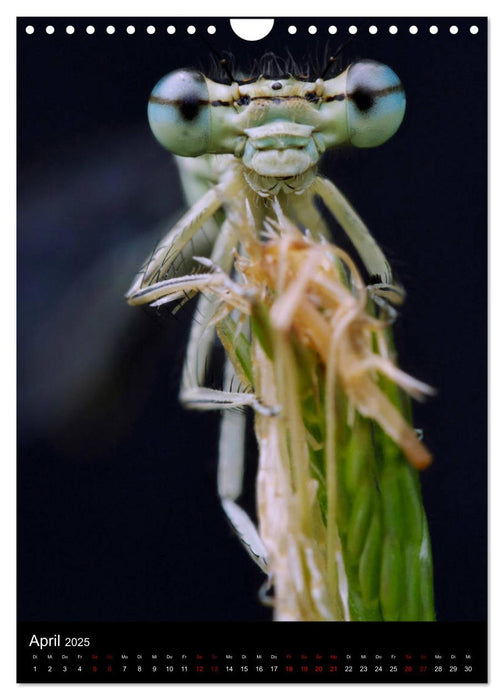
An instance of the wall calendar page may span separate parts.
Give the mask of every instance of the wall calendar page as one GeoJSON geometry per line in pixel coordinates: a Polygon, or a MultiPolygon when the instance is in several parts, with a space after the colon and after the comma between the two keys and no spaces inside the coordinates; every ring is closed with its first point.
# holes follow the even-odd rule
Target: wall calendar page
{"type": "Polygon", "coordinates": [[[278,18],[262,24],[258,37],[244,34],[254,24],[221,18],[19,17],[17,21],[18,157],[18,589],[18,683],[487,683],[487,20],[483,17],[278,18]]]}

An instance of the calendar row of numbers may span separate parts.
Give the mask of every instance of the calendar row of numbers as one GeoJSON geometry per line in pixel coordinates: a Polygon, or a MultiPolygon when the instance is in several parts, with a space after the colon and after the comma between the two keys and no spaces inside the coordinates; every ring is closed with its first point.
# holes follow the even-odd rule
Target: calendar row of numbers
{"type": "Polygon", "coordinates": [[[90,675],[115,677],[119,675],[130,676],[203,676],[247,676],[280,675],[313,676],[336,675],[349,676],[416,675],[425,676],[433,674],[442,675],[449,674],[453,676],[473,673],[473,667],[471,663],[457,664],[343,664],[225,664],[188,664],[120,663],[90,664],[77,663],[73,664],[34,664],[31,669],[33,674],[51,675],[49,674],[90,675]]]}

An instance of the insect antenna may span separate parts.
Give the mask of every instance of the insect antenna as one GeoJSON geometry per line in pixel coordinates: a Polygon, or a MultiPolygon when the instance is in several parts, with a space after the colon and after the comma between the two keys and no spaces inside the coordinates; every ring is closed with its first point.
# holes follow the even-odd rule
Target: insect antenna
{"type": "Polygon", "coordinates": [[[219,64],[224,71],[227,75],[232,83],[237,82],[237,81],[233,75],[229,66],[229,62],[227,58],[220,58],[219,60],[219,64]]]}
{"type": "Polygon", "coordinates": [[[221,54],[214,48],[210,42],[207,37],[201,37],[200,39],[205,45],[212,55],[217,64],[218,68],[226,74],[231,83],[239,82],[234,76],[231,69],[229,59],[221,54]]]}
{"type": "Polygon", "coordinates": [[[357,26],[357,30],[356,34],[351,36],[344,42],[339,46],[335,53],[330,55],[326,61],[326,64],[319,77],[324,79],[346,47],[350,44],[355,41],[356,37],[360,31],[362,25],[357,26]]]}

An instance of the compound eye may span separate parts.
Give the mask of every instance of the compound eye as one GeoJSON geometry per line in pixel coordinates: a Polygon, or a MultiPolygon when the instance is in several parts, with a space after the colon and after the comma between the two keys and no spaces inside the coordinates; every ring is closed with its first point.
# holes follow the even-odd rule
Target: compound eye
{"type": "Polygon", "coordinates": [[[150,97],[148,107],[148,118],[150,126],[157,140],[166,148],[176,155],[185,156],[196,156],[204,154],[210,141],[210,114],[208,90],[205,76],[201,73],[190,69],[174,71],[163,78],[155,85],[150,97]]]}
{"type": "Polygon", "coordinates": [[[403,119],[406,103],[404,89],[399,79],[392,69],[380,63],[369,60],[362,60],[350,66],[347,77],[347,112],[350,141],[354,146],[367,148],[380,145],[389,139],[398,129],[403,119]]]}

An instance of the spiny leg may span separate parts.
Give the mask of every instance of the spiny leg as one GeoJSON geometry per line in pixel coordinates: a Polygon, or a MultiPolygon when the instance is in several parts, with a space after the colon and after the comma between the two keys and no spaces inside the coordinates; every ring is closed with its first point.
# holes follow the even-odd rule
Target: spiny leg
{"type": "MultiPolygon", "coordinates": [[[[248,515],[236,502],[242,492],[244,472],[244,455],[246,420],[246,415],[243,411],[233,410],[227,410],[222,413],[220,429],[218,467],[218,492],[222,506],[228,518],[250,556],[264,572],[268,574],[267,551],[260,537],[256,527],[248,515]]],[[[226,359],[224,378],[225,385],[230,387],[236,375],[230,359],[226,359]]]]}
{"type": "MultiPolygon", "coordinates": [[[[316,208],[312,190],[309,190],[300,195],[287,197],[282,199],[282,207],[287,216],[299,225],[309,237],[316,241],[323,239],[331,242],[331,236],[320,210],[316,208]]],[[[380,281],[367,285],[367,290],[370,298],[380,310],[383,318],[393,323],[397,317],[396,308],[402,305],[405,299],[405,289],[396,282],[389,284],[380,281]]],[[[376,241],[372,242],[377,246],[376,241]]]]}
{"type": "Polygon", "coordinates": [[[344,230],[357,250],[371,276],[377,276],[382,283],[391,284],[393,279],[390,266],[384,254],[366,226],[347,200],[333,183],[327,179],[317,176],[310,191],[320,197],[344,230]]]}
{"type": "MultiPolygon", "coordinates": [[[[222,196],[217,187],[211,189],[197,202],[187,212],[161,241],[136,277],[126,296],[130,305],[139,305],[152,300],[152,286],[163,280],[177,256],[202,227],[222,205],[222,196]]],[[[163,296],[162,289],[158,296],[163,296]]]]}
{"type": "MultiPolygon", "coordinates": [[[[272,409],[261,405],[253,393],[245,392],[234,392],[212,389],[204,387],[206,365],[211,352],[216,333],[213,321],[221,300],[213,295],[206,296],[202,294],[198,301],[195,319],[191,328],[183,374],[180,395],[181,402],[189,408],[204,410],[216,410],[248,405],[261,412],[271,415],[272,409]]],[[[233,262],[234,251],[238,241],[238,229],[226,220],[217,239],[211,256],[212,262],[226,274],[230,273],[233,262]]]]}
{"type": "Polygon", "coordinates": [[[132,304],[148,304],[152,307],[158,307],[182,298],[188,299],[196,293],[203,292],[208,288],[214,288],[217,282],[215,274],[210,273],[205,273],[199,274],[196,273],[179,277],[175,277],[158,282],[141,289],[135,293],[132,304]]]}
{"type": "MultiPolygon", "coordinates": [[[[195,408],[208,408],[201,402],[207,398],[201,395],[200,390],[204,390],[206,366],[216,334],[215,327],[212,321],[221,300],[213,295],[206,295],[202,294],[199,298],[194,320],[191,327],[189,340],[183,372],[180,397],[183,403],[195,408]]],[[[223,225],[215,243],[211,256],[212,262],[226,273],[230,273],[233,261],[233,253],[238,239],[237,232],[227,219],[223,225]]]]}
{"type": "Polygon", "coordinates": [[[397,283],[391,285],[380,283],[376,283],[367,286],[369,296],[379,310],[381,318],[391,323],[395,322],[397,315],[396,307],[400,306],[404,303],[406,295],[404,288],[397,283]]]}

